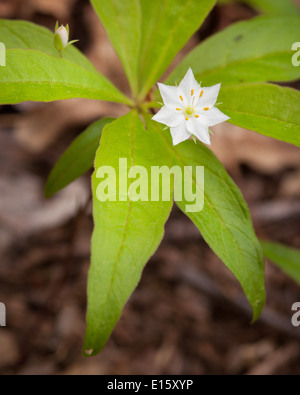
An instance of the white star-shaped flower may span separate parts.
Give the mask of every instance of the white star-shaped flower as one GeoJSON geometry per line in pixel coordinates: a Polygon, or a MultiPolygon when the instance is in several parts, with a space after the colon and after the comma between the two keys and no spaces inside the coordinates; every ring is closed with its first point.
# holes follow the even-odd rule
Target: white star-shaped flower
{"type": "Polygon", "coordinates": [[[190,68],[178,87],[158,83],[159,88],[164,104],[161,110],[151,119],[166,125],[170,128],[174,146],[188,139],[193,135],[206,144],[210,144],[210,136],[209,127],[213,126],[222,122],[226,121],[230,118],[214,106],[217,100],[221,85],[219,84],[209,87],[203,87],[197,82],[191,69],[190,68]]]}

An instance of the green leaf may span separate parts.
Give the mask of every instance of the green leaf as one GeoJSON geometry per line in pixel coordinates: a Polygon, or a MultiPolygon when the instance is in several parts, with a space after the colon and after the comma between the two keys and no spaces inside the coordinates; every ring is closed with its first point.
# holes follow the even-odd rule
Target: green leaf
{"type": "Polygon", "coordinates": [[[86,98],[113,101],[131,104],[130,100],[120,92],[102,75],[92,65],[75,47],[70,46],[63,51],[62,59],[53,44],[54,34],[44,28],[28,22],[0,20],[0,33],[1,41],[5,43],[7,49],[6,54],[6,67],[1,68],[0,79],[0,104],[13,104],[25,101],[49,101],[73,98],[86,98]]]}
{"type": "Polygon", "coordinates": [[[108,1],[98,0],[90,0],[101,21],[113,46],[117,53],[122,63],[134,95],[137,93],[138,83],[138,62],[140,46],[141,23],[140,4],[140,0],[112,0],[108,1]]]}
{"type": "Polygon", "coordinates": [[[299,11],[298,7],[295,4],[292,0],[250,0],[221,0],[217,1],[221,4],[226,3],[232,3],[234,2],[247,4],[257,9],[262,12],[270,14],[279,15],[293,15],[299,11]]]}
{"type": "Polygon", "coordinates": [[[300,78],[300,67],[294,67],[291,60],[294,53],[291,48],[294,42],[299,41],[300,29],[300,16],[290,16],[288,17],[260,17],[247,21],[237,23],[218,33],[209,38],[193,50],[175,69],[167,80],[167,84],[173,85],[181,80],[190,66],[193,70],[196,78],[201,81],[203,86],[216,84],[222,82],[223,86],[251,82],[280,81],[288,81],[300,78]]]}
{"type": "MultiPolygon", "coordinates": [[[[195,170],[193,171],[192,178],[194,188],[198,195],[202,196],[204,205],[202,210],[197,212],[188,212],[187,207],[190,203],[185,199],[176,202],[182,211],[188,215],[200,231],[203,237],[212,249],[220,258],[240,282],[253,309],[253,319],[257,320],[263,308],[265,300],[264,273],[263,257],[261,247],[255,235],[247,204],[244,200],[240,191],[229,176],[224,168],[211,151],[202,144],[188,141],[173,147],[169,137],[169,132],[164,132],[159,124],[147,119],[147,126],[149,130],[156,129],[161,135],[162,144],[166,146],[173,158],[173,165],[179,165],[182,169],[186,166],[193,166],[194,170],[197,166],[204,166],[204,190],[200,179],[195,176],[195,170]]],[[[175,180],[175,194],[178,187],[175,180]]]]}
{"type": "Polygon", "coordinates": [[[296,249],[278,243],[270,242],[266,242],[261,242],[263,248],[263,252],[266,258],[270,260],[284,271],[288,275],[300,284],[300,251],[296,249]]]}
{"type": "MultiPolygon", "coordinates": [[[[95,167],[95,172],[93,176],[93,206],[95,227],[92,239],[92,259],[88,285],[88,299],[87,330],[84,347],[84,355],[95,355],[103,348],[117,321],[126,302],[138,283],[144,266],[159,244],[163,236],[165,223],[169,215],[172,206],[171,191],[169,195],[169,201],[134,201],[132,189],[127,193],[129,188],[133,188],[136,181],[127,177],[128,171],[132,166],[144,166],[150,175],[152,165],[159,166],[168,162],[167,154],[155,135],[146,130],[137,112],[133,111],[127,115],[111,123],[104,128],[99,149],[96,156],[95,167]],[[117,185],[117,200],[100,202],[99,197],[103,199],[105,191],[101,192],[104,180],[100,178],[99,169],[103,166],[112,166],[116,173],[117,185]],[[123,160],[119,171],[119,158],[123,160]],[[124,163],[127,159],[128,170],[124,163]],[[128,188],[124,184],[128,179],[128,188]]],[[[111,196],[114,190],[110,190],[111,196]]]]}
{"type": "Polygon", "coordinates": [[[225,114],[231,117],[230,122],[241,127],[258,132],[265,135],[299,146],[300,146],[300,92],[290,88],[286,88],[270,84],[246,84],[229,87],[224,87],[221,89],[219,99],[222,104],[218,106],[225,114]]]}
{"type": "Polygon", "coordinates": [[[192,0],[141,0],[142,16],[143,16],[141,49],[140,62],[140,87],[141,91],[139,97],[142,100],[168,67],[178,52],[186,43],[189,39],[197,30],[215,4],[215,0],[196,1],[192,0]]]}
{"type": "Polygon", "coordinates": [[[45,188],[45,196],[48,198],[52,196],[92,168],[96,152],[98,148],[102,131],[105,125],[113,121],[113,119],[106,118],[97,121],[92,124],[81,134],[77,137],[63,154],[55,165],[47,181],[45,188]]]}
{"type": "Polygon", "coordinates": [[[148,92],[170,64],[178,52],[198,29],[209,12],[215,4],[215,0],[196,1],[192,0],[114,0],[108,1],[90,0],[106,30],[110,40],[116,51],[123,65],[135,97],[138,93],[138,100],[142,101],[148,92]]]}
{"type": "Polygon", "coordinates": [[[292,0],[271,0],[273,1],[267,0],[244,0],[245,3],[255,8],[256,8],[260,11],[265,13],[283,15],[294,15],[298,12],[299,14],[299,9],[292,0]]]}

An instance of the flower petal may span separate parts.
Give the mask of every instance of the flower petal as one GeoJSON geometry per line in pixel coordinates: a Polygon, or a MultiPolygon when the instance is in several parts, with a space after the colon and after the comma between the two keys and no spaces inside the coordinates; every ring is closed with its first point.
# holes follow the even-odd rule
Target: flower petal
{"type": "Polygon", "coordinates": [[[171,127],[170,129],[173,141],[173,144],[174,146],[190,138],[191,134],[192,133],[189,133],[186,127],[186,123],[184,122],[182,122],[182,123],[175,127],[171,127]]]}
{"type": "Polygon", "coordinates": [[[178,88],[179,94],[183,96],[185,104],[188,105],[197,104],[201,90],[200,84],[197,82],[194,76],[193,72],[191,68],[190,67],[185,76],[180,83],[178,88]]]}
{"type": "Polygon", "coordinates": [[[197,109],[203,108],[207,107],[212,108],[215,104],[217,100],[221,86],[221,84],[216,84],[216,85],[209,87],[202,87],[203,93],[200,99],[199,100],[197,105],[197,109]]]}
{"type": "Polygon", "coordinates": [[[56,30],[56,34],[58,34],[61,38],[64,48],[67,46],[69,38],[69,35],[67,30],[63,25],[61,26],[56,30]]]}
{"type": "Polygon", "coordinates": [[[163,101],[166,106],[174,108],[178,107],[180,103],[181,104],[179,96],[178,89],[176,86],[171,86],[160,83],[158,83],[158,85],[163,101]]]}
{"type": "Polygon", "coordinates": [[[166,125],[170,127],[174,127],[178,125],[184,121],[184,117],[183,113],[169,108],[169,107],[165,106],[163,107],[162,107],[160,111],[152,117],[153,120],[166,125]]]}
{"type": "Polygon", "coordinates": [[[210,145],[210,136],[208,128],[208,120],[203,117],[195,118],[191,117],[187,122],[187,127],[188,131],[194,135],[201,141],[206,144],[210,145]]]}
{"type": "Polygon", "coordinates": [[[227,120],[231,118],[229,117],[220,111],[218,108],[214,107],[207,111],[206,111],[203,117],[206,117],[208,121],[208,125],[210,126],[214,126],[220,123],[227,121],[227,120]]]}

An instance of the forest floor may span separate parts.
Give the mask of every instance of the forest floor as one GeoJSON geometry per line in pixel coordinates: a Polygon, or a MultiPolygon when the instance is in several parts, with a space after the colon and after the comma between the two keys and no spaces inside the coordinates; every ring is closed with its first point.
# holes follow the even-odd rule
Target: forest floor
{"type": "MultiPolygon", "coordinates": [[[[85,325],[87,275],[89,267],[92,222],[89,186],[90,174],[77,181],[48,202],[43,196],[43,187],[52,166],[71,141],[92,121],[103,116],[120,116],[127,110],[121,106],[84,100],[71,100],[46,104],[26,103],[12,107],[0,107],[0,299],[7,307],[7,328],[0,328],[0,374],[198,374],[300,374],[300,330],[291,326],[292,304],[300,301],[300,288],[276,267],[266,261],[267,306],[260,320],[252,326],[249,308],[238,283],[207,245],[193,224],[175,207],[167,224],[165,237],[161,245],[144,270],[141,282],[129,301],[111,338],[101,354],[93,358],[83,358],[81,354],[85,325]]],[[[300,248],[300,157],[298,148],[225,123],[216,128],[212,148],[240,188],[250,208],[258,237],[277,241],[300,248]]],[[[120,74],[120,64],[87,0],[50,1],[38,0],[18,1],[0,1],[0,17],[25,19],[53,28],[57,19],[63,23],[70,22],[72,38],[80,38],[79,46],[102,72],[126,92],[128,88],[125,78],[120,74]]],[[[178,62],[185,52],[209,35],[238,20],[247,19],[254,15],[253,11],[241,5],[217,7],[175,62],[178,62]]]]}

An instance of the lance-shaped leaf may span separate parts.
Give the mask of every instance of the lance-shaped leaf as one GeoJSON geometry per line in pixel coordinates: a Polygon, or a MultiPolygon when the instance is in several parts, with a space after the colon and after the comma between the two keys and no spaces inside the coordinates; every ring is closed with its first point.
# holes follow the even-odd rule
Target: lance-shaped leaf
{"type": "Polygon", "coordinates": [[[138,63],[140,46],[141,26],[141,19],[140,0],[112,0],[108,1],[98,0],[90,0],[101,21],[113,46],[117,53],[122,63],[134,95],[137,93],[138,83],[138,63]]]}
{"type": "Polygon", "coordinates": [[[106,124],[110,123],[114,119],[104,118],[93,123],[81,134],[77,137],[59,159],[51,172],[45,187],[45,196],[50,197],[65,187],[92,168],[96,152],[99,146],[101,134],[103,129],[106,124]]]}
{"type": "Polygon", "coordinates": [[[102,75],[92,65],[76,48],[71,46],[65,49],[61,58],[53,43],[54,34],[44,28],[25,21],[18,21],[0,20],[0,37],[6,46],[6,67],[1,67],[0,80],[0,104],[13,104],[25,101],[49,101],[73,98],[88,98],[112,101],[130,104],[130,100],[120,92],[102,75]]]}
{"type": "Polygon", "coordinates": [[[292,44],[299,40],[300,30],[300,17],[296,15],[287,17],[260,17],[247,21],[237,23],[218,33],[209,38],[193,50],[175,69],[167,80],[167,84],[173,85],[175,81],[180,81],[190,66],[197,79],[202,82],[203,86],[216,84],[222,82],[222,86],[250,82],[283,81],[294,80],[300,78],[300,67],[294,67],[291,61],[293,55],[292,44]]]}
{"type": "Polygon", "coordinates": [[[265,13],[283,15],[294,15],[297,13],[299,13],[299,9],[296,5],[292,0],[271,0],[273,1],[267,0],[245,0],[245,3],[256,8],[260,11],[265,13]]]}
{"type": "Polygon", "coordinates": [[[264,13],[279,15],[295,15],[299,10],[295,3],[291,0],[271,0],[273,1],[267,0],[219,0],[218,2],[221,4],[226,3],[230,3],[234,2],[243,3],[247,4],[255,8],[264,13]]]}
{"type": "Polygon", "coordinates": [[[153,85],[168,67],[178,52],[201,25],[207,15],[214,5],[216,0],[195,1],[191,0],[113,0],[109,1],[91,0],[94,7],[101,20],[110,39],[124,67],[134,95],[138,94],[138,98],[141,102],[153,85]]]}
{"type": "Polygon", "coordinates": [[[263,248],[263,252],[266,258],[271,261],[279,267],[287,274],[297,282],[300,284],[300,251],[294,248],[289,247],[278,243],[265,241],[261,243],[263,248]]]}
{"type": "Polygon", "coordinates": [[[255,131],[260,133],[295,145],[300,146],[300,92],[290,88],[286,88],[271,84],[243,84],[241,85],[221,88],[219,99],[222,103],[218,107],[227,115],[231,117],[230,122],[241,127],[255,131]]]}
{"type": "Polygon", "coordinates": [[[298,8],[293,0],[271,0],[273,1],[267,0],[245,0],[245,3],[254,7],[263,12],[272,14],[285,15],[294,15],[299,12],[299,8],[298,8]]]}
{"type": "MultiPolygon", "coordinates": [[[[202,178],[189,168],[188,171],[194,187],[195,200],[193,204],[198,203],[198,207],[201,208],[201,203],[203,199],[203,210],[193,212],[190,199],[187,198],[186,193],[182,193],[182,200],[177,200],[177,204],[191,219],[200,231],[203,237],[212,249],[238,279],[253,309],[253,319],[256,320],[259,316],[265,303],[264,270],[262,249],[255,235],[247,204],[244,200],[240,191],[229,176],[224,168],[211,151],[201,143],[196,144],[189,140],[174,147],[167,132],[162,130],[159,124],[147,119],[147,126],[149,130],[155,129],[160,132],[162,143],[173,157],[173,165],[179,165],[183,170],[185,166],[191,166],[195,169],[200,166],[204,166],[204,186],[202,178]]],[[[177,189],[182,189],[182,185],[178,184],[175,179],[174,193],[175,197],[177,189]]]]}
{"type": "Polygon", "coordinates": [[[95,172],[93,176],[93,211],[95,227],[92,239],[92,259],[88,285],[88,297],[87,330],[84,348],[85,355],[95,355],[105,344],[119,318],[124,305],[138,283],[144,266],[159,244],[163,236],[165,223],[169,215],[172,205],[171,190],[167,201],[149,201],[148,181],[150,183],[151,166],[170,164],[168,156],[155,135],[146,130],[137,112],[133,112],[113,122],[105,127],[102,134],[100,146],[96,156],[95,167],[95,172]],[[133,178],[128,178],[128,172],[133,166],[139,174],[130,173],[133,178]],[[137,200],[139,192],[142,196],[142,200],[137,200]]]}
{"type": "Polygon", "coordinates": [[[178,52],[186,43],[202,24],[204,20],[215,4],[215,0],[196,1],[192,0],[140,0],[142,12],[142,35],[140,61],[140,99],[143,99],[154,84],[162,75],[178,52]]]}

